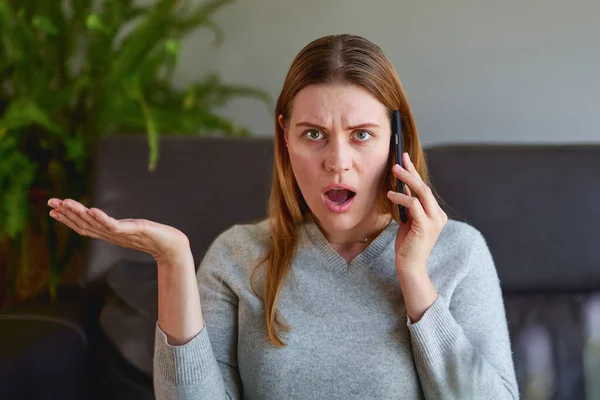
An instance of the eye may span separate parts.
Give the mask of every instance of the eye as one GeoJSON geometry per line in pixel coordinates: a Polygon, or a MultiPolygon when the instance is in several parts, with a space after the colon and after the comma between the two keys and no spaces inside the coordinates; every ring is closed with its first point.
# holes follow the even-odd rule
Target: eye
{"type": "MultiPolygon", "coordinates": [[[[314,129],[311,129],[304,132],[303,135],[312,141],[316,141],[322,138],[323,134],[319,131],[314,129]]],[[[363,131],[357,131],[355,132],[355,136],[359,142],[367,142],[372,135],[369,131],[361,130],[363,131]]]]}
{"type": "Polygon", "coordinates": [[[303,135],[314,141],[319,139],[319,137],[315,137],[315,135],[311,135],[311,134],[322,135],[322,133],[316,130],[312,129],[305,131],[303,135]]]}
{"type": "Polygon", "coordinates": [[[368,140],[372,135],[368,131],[364,131],[356,131],[357,135],[356,136],[359,141],[364,142],[368,140]]]}

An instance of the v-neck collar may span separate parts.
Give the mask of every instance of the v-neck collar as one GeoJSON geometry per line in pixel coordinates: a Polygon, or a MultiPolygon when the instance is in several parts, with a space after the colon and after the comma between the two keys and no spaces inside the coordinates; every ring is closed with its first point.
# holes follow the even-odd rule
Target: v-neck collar
{"type": "Polygon", "coordinates": [[[323,256],[325,262],[325,266],[336,272],[346,272],[350,269],[368,267],[382,254],[384,249],[394,241],[398,228],[398,224],[393,218],[390,222],[369,245],[369,246],[348,263],[329,243],[324,236],[311,214],[307,212],[304,218],[303,228],[308,238],[323,256]]]}

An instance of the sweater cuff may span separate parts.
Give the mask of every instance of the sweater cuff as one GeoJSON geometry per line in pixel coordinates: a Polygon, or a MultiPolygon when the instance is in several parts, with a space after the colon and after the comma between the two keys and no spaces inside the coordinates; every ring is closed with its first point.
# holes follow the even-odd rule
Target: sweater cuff
{"type": "Polygon", "coordinates": [[[427,310],[419,321],[413,324],[407,314],[407,325],[411,335],[415,360],[423,365],[435,365],[444,359],[445,355],[452,351],[462,334],[462,329],[454,319],[450,312],[447,304],[444,298],[438,294],[438,298],[427,310]]]}
{"type": "Polygon", "coordinates": [[[162,330],[157,322],[156,326],[154,360],[154,374],[157,374],[168,382],[176,384],[192,384],[201,380],[207,376],[215,360],[205,325],[191,341],[181,345],[175,346],[168,343],[167,335],[162,330]]]}

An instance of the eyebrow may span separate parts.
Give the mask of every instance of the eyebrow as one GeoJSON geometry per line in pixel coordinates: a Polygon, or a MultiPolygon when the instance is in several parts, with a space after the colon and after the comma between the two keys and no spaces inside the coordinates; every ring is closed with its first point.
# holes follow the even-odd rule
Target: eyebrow
{"type": "MultiPolygon", "coordinates": [[[[362,123],[358,125],[352,126],[345,128],[348,130],[352,130],[364,128],[380,128],[380,125],[377,124],[372,122],[365,122],[367,123],[362,123]]],[[[301,122],[300,122],[295,125],[297,127],[303,126],[308,127],[318,128],[318,129],[326,131],[328,129],[324,127],[317,124],[305,121],[301,122]]]]}

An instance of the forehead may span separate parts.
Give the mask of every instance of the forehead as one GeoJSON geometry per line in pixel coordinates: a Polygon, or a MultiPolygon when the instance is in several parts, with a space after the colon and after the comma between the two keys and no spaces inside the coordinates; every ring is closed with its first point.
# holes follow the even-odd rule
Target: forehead
{"type": "Polygon", "coordinates": [[[311,85],[302,89],[295,97],[292,110],[292,120],[309,120],[316,123],[328,123],[335,119],[341,119],[349,123],[359,123],[373,121],[381,122],[387,118],[387,108],[376,98],[360,86],[352,85],[311,85]]]}

